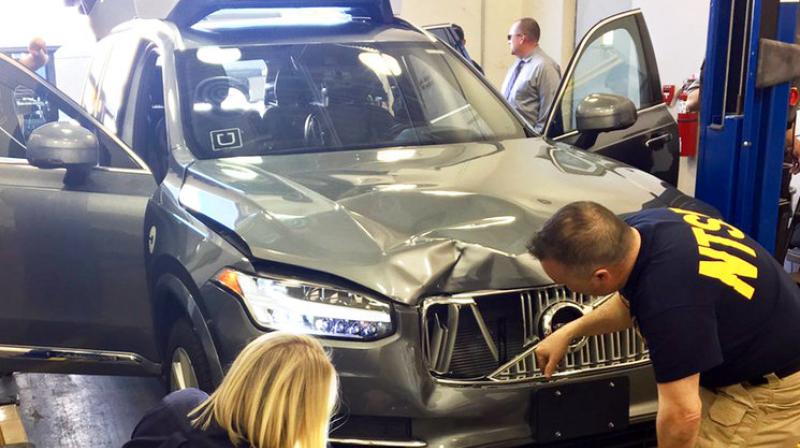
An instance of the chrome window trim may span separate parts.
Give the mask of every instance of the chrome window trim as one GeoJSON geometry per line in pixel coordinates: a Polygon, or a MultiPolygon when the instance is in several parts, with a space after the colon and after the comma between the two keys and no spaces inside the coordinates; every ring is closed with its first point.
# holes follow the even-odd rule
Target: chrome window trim
{"type": "Polygon", "coordinates": [[[29,164],[27,160],[27,159],[16,158],[6,157],[0,157],[0,164],[18,165],[27,166],[32,168],[36,168],[35,167],[29,164]]]}
{"type": "Polygon", "coordinates": [[[489,380],[459,380],[449,379],[432,376],[434,382],[441,385],[458,386],[493,386],[500,387],[510,385],[539,384],[551,382],[556,379],[569,378],[581,378],[597,374],[616,371],[622,371],[648,365],[652,362],[647,359],[622,365],[606,366],[577,372],[573,371],[567,371],[555,372],[550,379],[524,379],[495,381],[489,380]]]}
{"type": "Polygon", "coordinates": [[[0,131],[17,144],[23,148],[26,148],[26,145],[23,144],[7,131],[1,127],[0,126],[0,131]]]}
{"type": "Polygon", "coordinates": [[[141,355],[130,352],[121,352],[73,348],[33,346],[0,345],[0,358],[55,362],[68,362],[72,361],[109,364],[131,364],[145,367],[149,370],[158,369],[158,365],[141,355]]]}
{"type": "Polygon", "coordinates": [[[152,173],[148,170],[139,169],[121,168],[101,166],[96,166],[98,167],[93,167],[93,170],[100,171],[110,172],[114,173],[133,174],[152,175],[152,173]]]}
{"type": "Polygon", "coordinates": [[[337,438],[333,437],[329,438],[329,442],[333,443],[353,445],[364,446],[389,447],[396,448],[422,448],[427,446],[426,442],[414,440],[403,441],[399,440],[357,439],[359,438],[337,438]]]}

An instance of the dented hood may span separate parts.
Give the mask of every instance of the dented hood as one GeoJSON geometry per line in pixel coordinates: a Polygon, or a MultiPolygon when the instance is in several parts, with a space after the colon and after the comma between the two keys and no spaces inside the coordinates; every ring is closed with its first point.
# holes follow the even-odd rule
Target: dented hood
{"type": "Polygon", "coordinates": [[[617,162],[565,146],[553,146],[538,138],[487,143],[247,157],[196,161],[190,168],[181,192],[181,203],[190,210],[236,233],[247,244],[253,258],[284,263],[342,277],[397,301],[414,305],[421,297],[433,294],[530,287],[551,283],[537,261],[525,251],[527,243],[548,217],[562,206],[575,200],[594,200],[621,214],[647,208],[680,204],[690,199],[652,176],[617,162]]]}

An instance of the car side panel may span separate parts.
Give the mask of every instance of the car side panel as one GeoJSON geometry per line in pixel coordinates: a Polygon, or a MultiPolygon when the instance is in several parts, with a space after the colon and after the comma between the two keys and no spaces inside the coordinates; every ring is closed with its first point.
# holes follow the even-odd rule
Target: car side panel
{"type": "Polygon", "coordinates": [[[0,298],[0,344],[133,352],[152,360],[159,359],[154,342],[150,303],[145,281],[143,224],[145,207],[155,185],[151,174],[95,169],[80,186],[68,187],[64,185],[65,169],[42,170],[23,163],[0,163],[0,261],[4,267],[0,272],[4,292],[0,298]]]}
{"type": "MultiPolygon", "coordinates": [[[[679,161],[679,152],[677,128],[674,121],[665,105],[660,105],[639,111],[638,118],[635,124],[629,128],[616,131],[600,133],[596,142],[589,150],[607,157],[615,159],[650,173],[672,185],[677,185],[679,161]]],[[[572,134],[560,137],[555,140],[571,144],[578,142],[579,134],[572,134]]]]}

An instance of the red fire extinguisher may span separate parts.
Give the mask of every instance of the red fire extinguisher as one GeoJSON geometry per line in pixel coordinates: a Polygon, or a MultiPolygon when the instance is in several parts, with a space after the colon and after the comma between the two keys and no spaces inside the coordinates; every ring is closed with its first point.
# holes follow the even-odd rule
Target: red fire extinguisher
{"type": "Polygon", "coordinates": [[[697,149],[699,136],[699,117],[697,112],[686,112],[685,104],[688,97],[687,92],[682,92],[679,97],[679,111],[677,120],[680,144],[680,156],[689,157],[695,157],[697,153],[697,149]]]}
{"type": "Polygon", "coordinates": [[[664,102],[667,106],[671,106],[673,102],[675,96],[676,90],[676,85],[662,85],[662,98],[664,102]]]}

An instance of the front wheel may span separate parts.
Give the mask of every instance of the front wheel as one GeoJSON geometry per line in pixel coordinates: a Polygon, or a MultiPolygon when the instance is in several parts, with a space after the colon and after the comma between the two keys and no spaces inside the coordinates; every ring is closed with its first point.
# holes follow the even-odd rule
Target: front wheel
{"type": "Polygon", "coordinates": [[[170,392],[190,387],[197,388],[209,393],[214,390],[210,366],[200,341],[187,320],[182,318],[172,326],[165,353],[163,375],[164,381],[170,392]]]}

